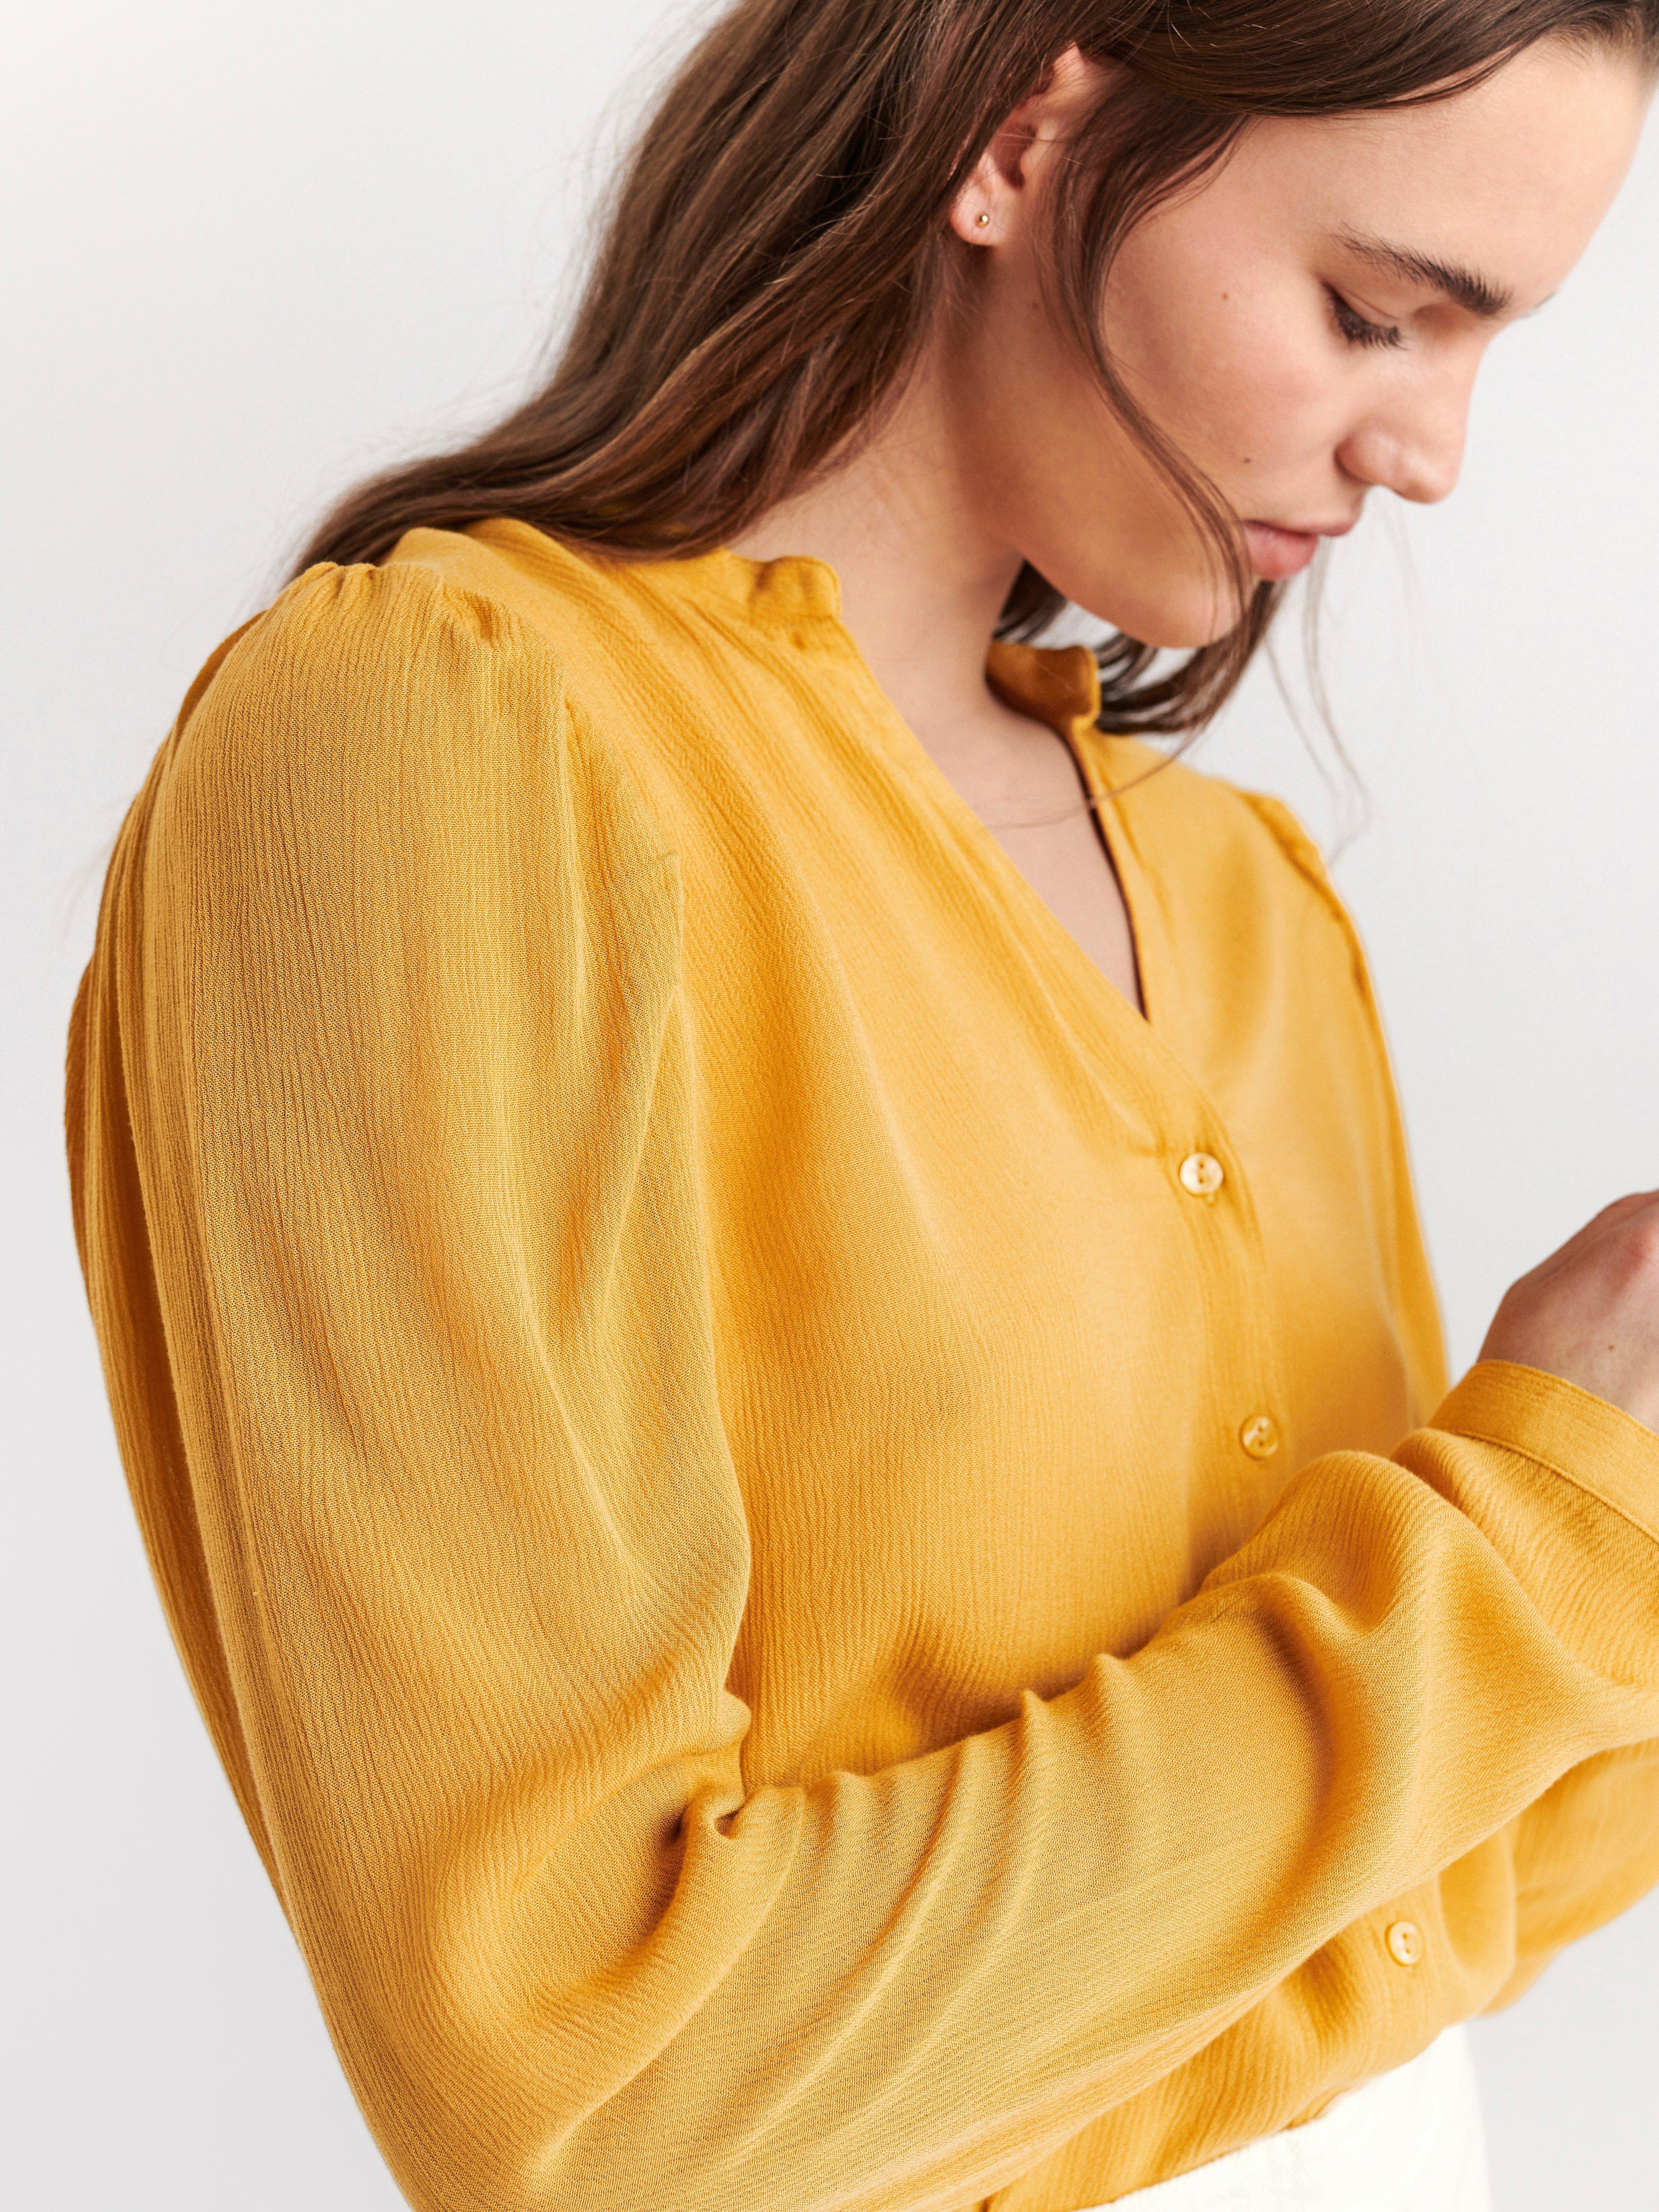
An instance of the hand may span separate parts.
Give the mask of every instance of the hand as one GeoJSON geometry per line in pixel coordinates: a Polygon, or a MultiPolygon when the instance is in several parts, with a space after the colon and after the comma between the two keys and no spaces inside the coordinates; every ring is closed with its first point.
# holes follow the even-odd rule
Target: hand
{"type": "Polygon", "coordinates": [[[1651,1428],[1659,1429],[1659,1191],[1630,1194],[1613,1202],[1504,1294],[1480,1356],[1516,1362],[1559,1376],[1623,1408],[1651,1428]]]}

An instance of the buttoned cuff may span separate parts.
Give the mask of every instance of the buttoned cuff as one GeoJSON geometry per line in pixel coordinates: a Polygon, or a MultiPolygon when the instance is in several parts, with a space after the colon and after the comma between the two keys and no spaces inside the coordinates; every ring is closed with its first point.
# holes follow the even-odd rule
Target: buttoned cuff
{"type": "Polygon", "coordinates": [[[1613,1404],[1563,1378],[1517,1363],[1495,1359],[1478,1361],[1446,1397],[1425,1425],[1511,1450],[1541,1464],[1606,1504],[1659,1542],[1659,1434],[1613,1404]]]}

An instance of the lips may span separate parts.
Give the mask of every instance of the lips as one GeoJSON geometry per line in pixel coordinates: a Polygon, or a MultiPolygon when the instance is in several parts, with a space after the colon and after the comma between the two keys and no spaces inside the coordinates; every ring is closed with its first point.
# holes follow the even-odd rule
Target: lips
{"type": "Polygon", "coordinates": [[[1319,533],[1288,529],[1266,522],[1249,521],[1243,526],[1253,568],[1258,575],[1269,581],[1282,581],[1301,572],[1311,562],[1320,543],[1319,533]]]}
{"type": "Polygon", "coordinates": [[[1249,520],[1243,526],[1255,572],[1266,580],[1282,581],[1303,571],[1313,559],[1322,538],[1343,535],[1354,526],[1352,520],[1308,528],[1297,528],[1261,520],[1249,520]]]}

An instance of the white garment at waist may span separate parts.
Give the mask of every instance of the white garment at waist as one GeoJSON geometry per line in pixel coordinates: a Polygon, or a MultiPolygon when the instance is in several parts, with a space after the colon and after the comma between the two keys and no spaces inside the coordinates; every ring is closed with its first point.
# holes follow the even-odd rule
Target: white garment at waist
{"type": "Polygon", "coordinates": [[[1484,2140],[1473,2061],[1463,2027],[1448,2028],[1417,2058],[1340,2097],[1315,2120],[1259,2140],[1176,2178],[1120,2198],[1094,2212],[1491,2212],[1484,2140]]]}

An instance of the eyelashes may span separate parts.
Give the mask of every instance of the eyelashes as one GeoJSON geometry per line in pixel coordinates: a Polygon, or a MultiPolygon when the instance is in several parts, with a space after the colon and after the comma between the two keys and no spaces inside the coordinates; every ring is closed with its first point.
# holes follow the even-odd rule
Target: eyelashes
{"type": "Polygon", "coordinates": [[[1324,286],[1336,330],[1346,343],[1358,346],[1393,348],[1404,344],[1403,333],[1397,326],[1373,322],[1359,315],[1341,294],[1328,283],[1324,286]]]}

